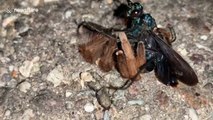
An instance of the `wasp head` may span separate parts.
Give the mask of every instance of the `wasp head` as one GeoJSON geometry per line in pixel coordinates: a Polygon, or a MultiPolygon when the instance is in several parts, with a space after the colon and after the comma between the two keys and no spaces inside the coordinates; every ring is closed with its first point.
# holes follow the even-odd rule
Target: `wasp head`
{"type": "Polygon", "coordinates": [[[143,13],[143,8],[142,4],[138,2],[134,2],[134,3],[129,0],[127,0],[129,9],[127,13],[127,17],[133,18],[137,18],[141,16],[143,13]]]}

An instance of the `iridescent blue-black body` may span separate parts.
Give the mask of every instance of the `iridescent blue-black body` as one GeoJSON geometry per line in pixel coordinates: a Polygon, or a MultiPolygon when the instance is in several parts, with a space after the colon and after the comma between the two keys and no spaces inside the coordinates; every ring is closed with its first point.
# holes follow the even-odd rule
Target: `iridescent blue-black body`
{"type": "Polygon", "coordinates": [[[156,75],[161,82],[167,85],[169,85],[173,86],[177,85],[177,81],[175,77],[172,74],[170,70],[170,66],[166,58],[161,51],[155,39],[150,35],[148,31],[153,31],[153,30],[156,26],[157,28],[155,20],[150,14],[144,13],[143,12],[143,6],[139,3],[136,2],[131,5],[131,7],[128,12],[128,19],[127,28],[128,28],[126,32],[128,38],[130,42],[133,46],[138,44],[137,43],[140,41],[142,41],[144,45],[146,50],[145,55],[147,62],[146,67],[146,71],[150,71],[155,70],[156,75]]]}
{"type": "MultiPolygon", "coordinates": [[[[133,3],[129,0],[127,0],[128,5],[123,4],[115,10],[114,17],[120,18],[124,20],[127,27],[124,29],[106,28],[95,23],[89,22],[83,22],[78,26],[78,30],[82,26],[92,34],[91,39],[95,41],[90,42],[83,47],[91,48],[95,52],[100,53],[98,52],[103,49],[99,48],[101,47],[97,47],[97,42],[98,43],[103,46],[108,39],[112,39],[115,40],[115,46],[120,49],[122,43],[118,42],[116,44],[117,37],[115,36],[115,32],[125,31],[125,32],[130,43],[133,47],[135,51],[139,42],[142,42],[145,47],[145,55],[147,62],[138,69],[144,69],[148,72],[154,70],[157,78],[163,83],[167,85],[175,86],[178,84],[177,79],[182,82],[190,86],[198,84],[198,79],[196,74],[189,64],[176,52],[171,47],[171,46],[164,42],[163,36],[155,34],[154,30],[156,27],[156,23],[154,18],[149,14],[143,12],[143,7],[140,3],[136,2],[133,3]],[[101,38],[102,41],[97,41],[101,38]],[[93,48],[91,47],[96,47],[98,48],[93,48]]],[[[90,60],[91,59],[97,59],[101,54],[94,55],[96,54],[91,54],[89,50],[84,51],[86,57],[90,60]]],[[[111,60],[113,59],[108,59],[111,60]]]]}

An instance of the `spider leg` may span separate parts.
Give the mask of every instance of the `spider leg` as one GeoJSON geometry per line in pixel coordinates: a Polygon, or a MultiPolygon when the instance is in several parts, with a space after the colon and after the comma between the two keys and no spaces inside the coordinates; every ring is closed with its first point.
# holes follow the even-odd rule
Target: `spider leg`
{"type": "Polygon", "coordinates": [[[167,28],[156,28],[154,31],[157,35],[163,39],[167,44],[171,45],[176,39],[176,34],[173,27],[169,24],[165,27],[167,28]]]}
{"type": "Polygon", "coordinates": [[[138,68],[144,64],[146,63],[145,52],[145,47],[143,43],[144,42],[139,42],[137,46],[136,53],[136,64],[137,68],[138,68]]]}
{"type": "Polygon", "coordinates": [[[136,58],[135,58],[133,50],[130,43],[129,42],[125,33],[124,32],[120,32],[119,35],[119,36],[121,43],[122,48],[124,52],[126,63],[127,69],[129,74],[129,78],[130,78],[134,77],[137,73],[136,58]]]}

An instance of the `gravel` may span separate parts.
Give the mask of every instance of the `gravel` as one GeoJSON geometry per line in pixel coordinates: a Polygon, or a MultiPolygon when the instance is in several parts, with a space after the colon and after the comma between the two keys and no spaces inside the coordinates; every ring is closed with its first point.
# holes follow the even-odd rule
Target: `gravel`
{"type": "MultiPolygon", "coordinates": [[[[131,87],[126,90],[112,91],[102,91],[101,86],[121,86],[125,81],[115,69],[107,73],[102,72],[97,66],[86,63],[79,54],[77,48],[78,44],[86,40],[84,39],[79,39],[76,32],[77,24],[83,21],[91,21],[102,25],[106,27],[111,27],[115,25],[116,21],[112,16],[112,10],[116,8],[117,0],[66,0],[62,1],[56,0],[2,0],[0,3],[0,119],[7,120],[44,120],[48,119],[53,120],[65,120],[69,119],[78,120],[110,119],[123,120],[124,118],[128,120],[138,120],[163,119],[186,120],[191,119],[195,120],[200,119],[210,120],[213,116],[213,93],[213,41],[213,13],[212,9],[213,3],[211,0],[178,0],[180,1],[168,0],[161,1],[153,0],[141,0],[144,4],[144,10],[152,15],[159,26],[166,26],[168,22],[173,25],[177,35],[177,39],[172,46],[192,67],[198,75],[199,81],[198,85],[191,87],[181,84],[176,88],[169,87],[158,82],[153,72],[149,73],[143,74],[141,80],[135,82],[131,87]],[[96,92],[105,94],[99,96],[105,107],[111,106],[109,110],[105,111],[99,104],[96,97],[96,92]]],[[[126,0],[118,0],[123,3],[126,0]]]]}

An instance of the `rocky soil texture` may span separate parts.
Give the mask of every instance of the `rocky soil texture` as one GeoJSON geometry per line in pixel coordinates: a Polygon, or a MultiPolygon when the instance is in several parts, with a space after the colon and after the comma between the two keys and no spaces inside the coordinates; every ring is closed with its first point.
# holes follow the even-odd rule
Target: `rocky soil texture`
{"type": "MultiPolygon", "coordinates": [[[[112,105],[107,114],[103,112],[95,97],[95,93],[86,86],[88,81],[98,81],[114,84],[121,84],[123,80],[116,70],[104,74],[97,66],[86,63],[78,53],[77,46],[80,41],[76,33],[77,24],[83,21],[91,21],[102,25],[106,27],[112,27],[116,20],[112,17],[113,11],[116,7],[116,1],[106,0],[5,0],[1,0],[0,3],[0,119],[5,120],[97,120],[109,118],[113,120],[159,120],[163,119],[170,120],[212,120],[213,118],[213,17],[213,0],[165,0],[161,1],[157,0],[140,0],[143,2],[145,11],[150,13],[156,20],[158,26],[164,26],[168,23],[173,25],[177,35],[177,39],[173,45],[174,49],[193,67],[197,74],[199,79],[199,84],[193,87],[189,87],[181,84],[176,88],[169,87],[158,82],[153,72],[149,73],[143,74],[141,80],[134,83],[131,87],[126,90],[120,90],[116,92],[112,99],[112,105]]],[[[126,0],[120,0],[123,4],[126,0]]]]}

